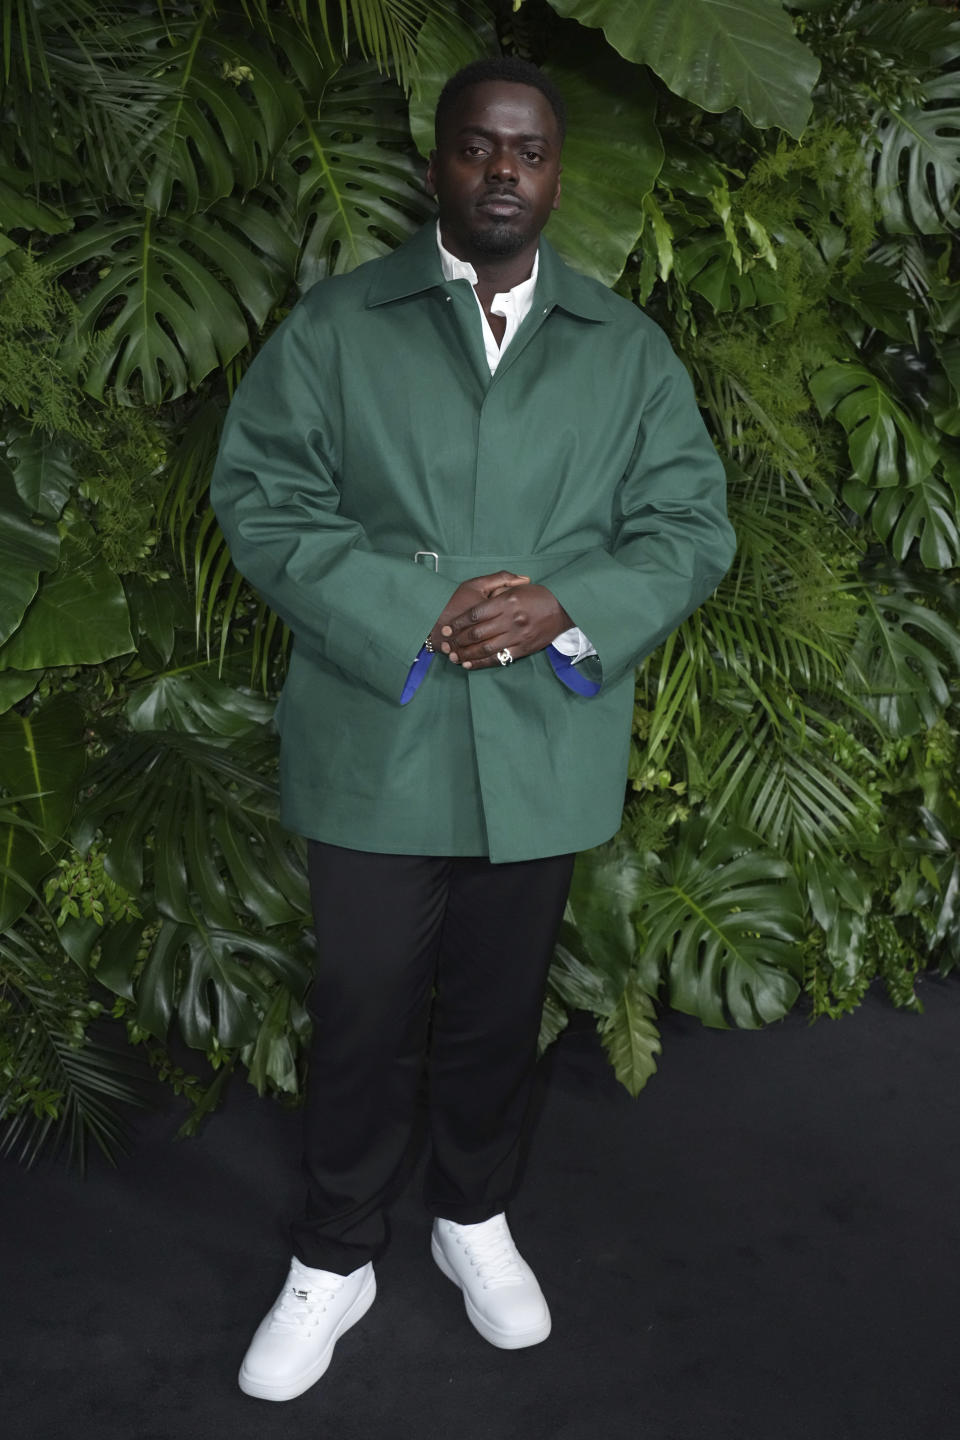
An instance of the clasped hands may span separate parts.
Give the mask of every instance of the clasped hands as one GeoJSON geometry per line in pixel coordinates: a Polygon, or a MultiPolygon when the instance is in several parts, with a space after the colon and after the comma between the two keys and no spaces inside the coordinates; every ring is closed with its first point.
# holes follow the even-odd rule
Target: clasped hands
{"type": "Polygon", "coordinates": [[[574,623],[547,587],[531,583],[529,577],[502,571],[466,580],[459,585],[432,629],[429,637],[435,651],[443,653],[452,662],[472,670],[498,665],[497,653],[507,648],[515,660],[542,650],[574,623]]]}

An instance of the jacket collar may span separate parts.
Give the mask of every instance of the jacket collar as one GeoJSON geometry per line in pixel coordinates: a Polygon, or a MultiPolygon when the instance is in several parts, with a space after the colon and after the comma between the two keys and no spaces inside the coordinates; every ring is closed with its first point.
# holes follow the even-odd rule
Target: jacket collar
{"type": "MultiPolygon", "coordinates": [[[[367,309],[421,293],[445,285],[436,238],[435,225],[431,220],[397,249],[371,265],[371,281],[366,302],[367,309]]],[[[539,247],[540,262],[535,303],[548,308],[557,307],[585,319],[602,322],[613,318],[613,306],[605,289],[567,266],[549,243],[541,235],[539,247]]]]}

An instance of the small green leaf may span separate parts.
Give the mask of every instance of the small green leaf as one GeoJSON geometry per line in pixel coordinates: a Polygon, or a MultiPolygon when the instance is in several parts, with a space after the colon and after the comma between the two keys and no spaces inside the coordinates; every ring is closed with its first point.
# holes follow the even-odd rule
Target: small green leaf
{"type": "Polygon", "coordinates": [[[646,871],[642,858],[625,845],[614,843],[578,855],[569,896],[568,912],[593,971],[601,977],[610,995],[617,998],[625,986],[637,953],[637,914],[645,887],[646,871]]]}
{"type": "Polygon", "coordinates": [[[35,689],[44,672],[40,670],[22,672],[9,670],[0,672],[0,714],[4,713],[35,689]]]}
{"type": "Polygon", "coordinates": [[[636,1097],[656,1070],[656,1057],[662,1050],[654,1003],[635,976],[629,981],[612,1014],[600,1021],[599,1028],[604,1046],[618,1078],[632,1096],[636,1097]]]}
{"type": "MultiPolygon", "coordinates": [[[[40,520],[27,508],[17,490],[14,473],[4,461],[0,458],[0,646],[16,631],[37,591],[41,572],[55,569],[59,560],[60,544],[55,525],[40,520]]],[[[28,664],[19,667],[25,669],[36,668],[28,664]]]]}
{"type": "Polygon", "coordinates": [[[296,1003],[288,989],[278,988],[268,1006],[249,1056],[244,1057],[248,1064],[250,1081],[262,1096],[270,1086],[284,1093],[294,1095],[299,1091],[297,1055],[291,1021],[291,1008],[296,1003]]]}
{"type": "Polygon", "coordinates": [[[131,630],[136,641],[148,641],[160,667],[167,666],[173,651],[177,629],[192,628],[192,613],[183,583],[175,577],[154,582],[139,574],[125,576],[124,585],[129,609],[131,630]]]}
{"type": "Polygon", "coordinates": [[[0,163],[0,231],[24,229],[50,235],[63,233],[71,228],[72,221],[49,205],[38,200],[29,192],[33,185],[33,178],[31,174],[0,163]]]}
{"type": "Polygon", "coordinates": [[[6,452],[13,465],[14,482],[21,499],[29,509],[45,519],[57,521],[62,513],[77,480],[74,458],[69,444],[61,438],[52,438],[41,430],[24,429],[22,433],[14,435],[7,443],[6,452]]]}
{"type": "Polygon", "coordinates": [[[145,924],[143,919],[115,923],[102,937],[99,957],[96,967],[96,978],[115,994],[131,999],[135,997],[134,971],[138,961],[138,951],[145,924]]]}
{"type": "Polygon", "coordinates": [[[21,797],[13,812],[0,821],[0,931],[24,911],[31,897],[24,884],[34,888],[51,869],[70,820],[86,762],[83,714],[75,699],[60,694],[27,717],[11,710],[0,717],[0,786],[11,795],[21,797]],[[29,824],[17,823],[21,815],[29,824]]]}

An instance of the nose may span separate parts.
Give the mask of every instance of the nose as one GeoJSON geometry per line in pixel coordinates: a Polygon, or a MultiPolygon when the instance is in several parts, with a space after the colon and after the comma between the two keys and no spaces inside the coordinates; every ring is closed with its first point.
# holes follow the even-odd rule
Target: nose
{"type": "Polygon", "coordinates": [[[488,181],[516,183],[518,176],[515,160],[510,151],[503,147],[497,147],[491,151],[488,161],[486,173],[488,181]]]}

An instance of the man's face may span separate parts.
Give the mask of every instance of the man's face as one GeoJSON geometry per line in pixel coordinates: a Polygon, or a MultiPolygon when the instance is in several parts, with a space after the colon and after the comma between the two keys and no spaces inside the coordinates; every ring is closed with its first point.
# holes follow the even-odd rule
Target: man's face
{"type": "Polygon", "coordinates": [[[438,199],[443,241],[463,260],[513,256],[537,239],[552,210],[558,207],[561,139],[556,118],[548,100],[537,88],[515,82],[485,81],[468,88],[459,96],[444,123],[427,171],[427,190],[438,199]]]}

